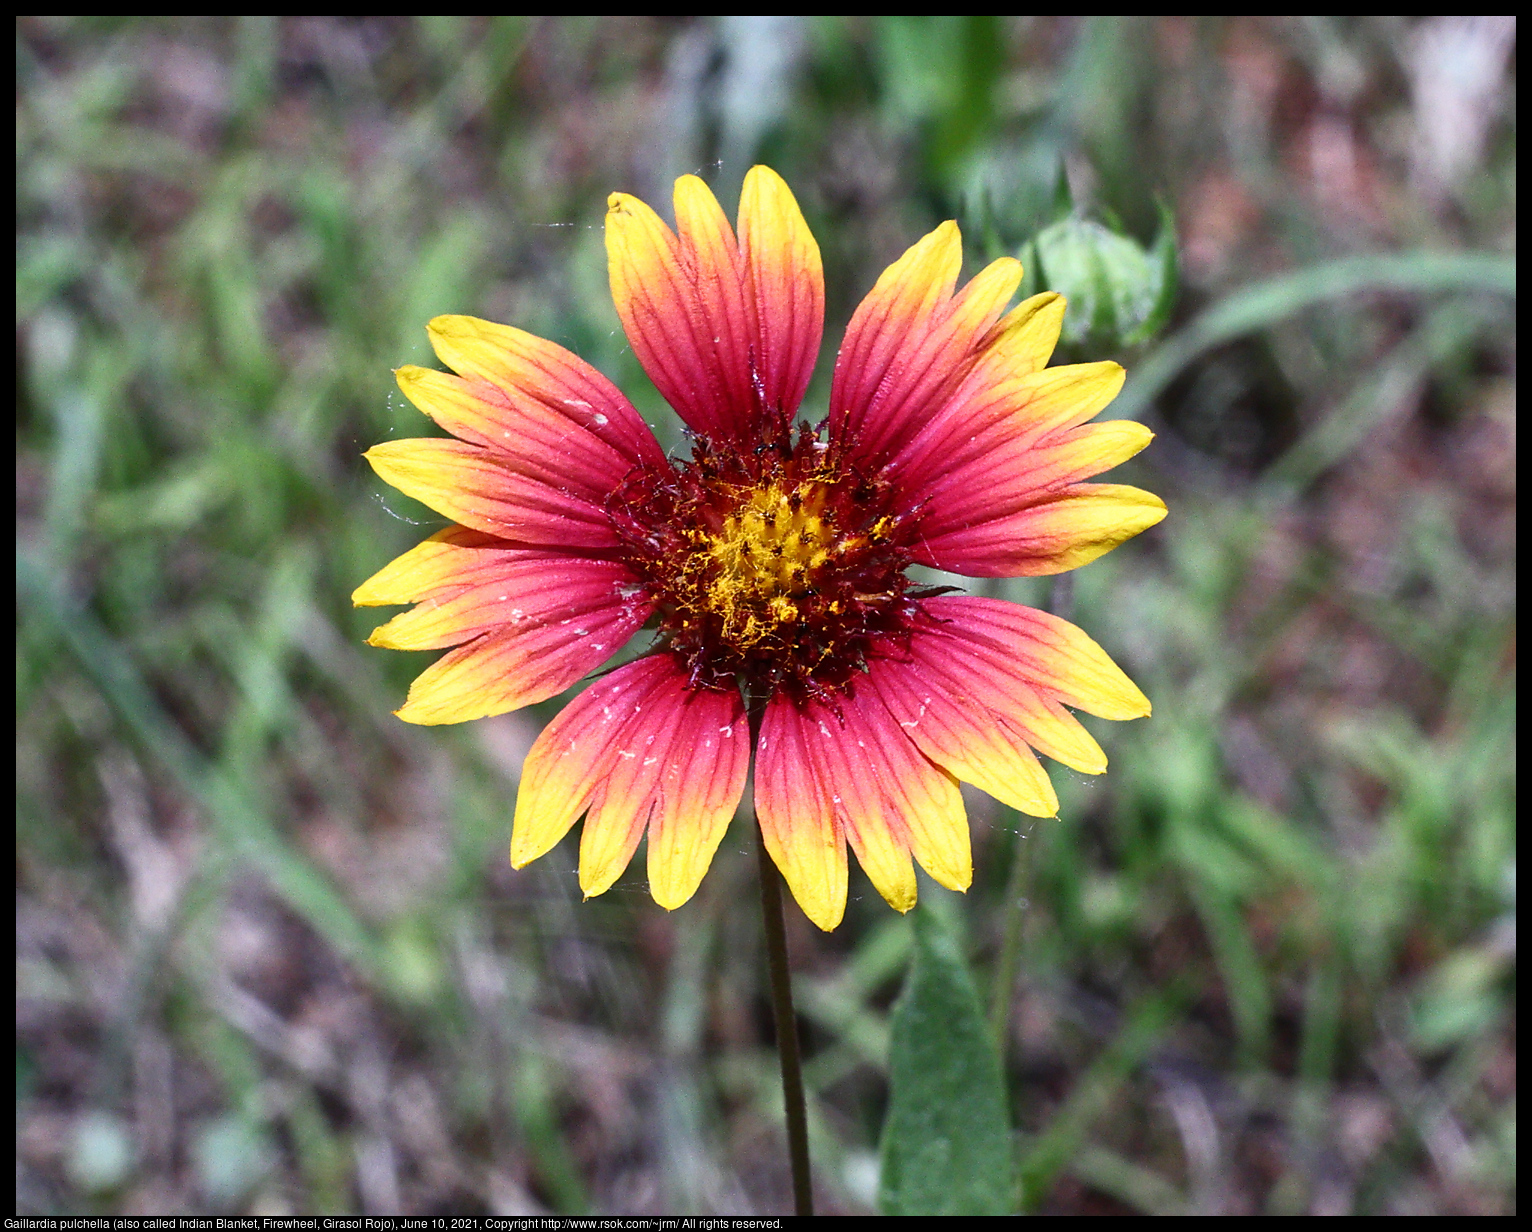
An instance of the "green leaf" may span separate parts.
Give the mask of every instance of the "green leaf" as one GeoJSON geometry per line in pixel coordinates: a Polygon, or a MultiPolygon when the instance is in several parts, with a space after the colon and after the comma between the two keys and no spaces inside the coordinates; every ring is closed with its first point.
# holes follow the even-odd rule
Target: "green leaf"
{"type": "Polygon", "coordinates": [[[1137,367],[1113,405],[1114,418],[1135,420],[1198,356],[1237,337],[1261,330],[1313,305],[1367,291],[1387,291],[1420,295],[1439,294],[1495,295],[1516,298],[1516,262],[1514,256],[1483,252],[1415,251],[1411,252],[1368,254],[1322,263],[1253,284],[1212,306],[1166,342],[1137,367]]]}
{"type": "Polygon", "coordinates": [[[1011,1213],[1014,1192],[1012,1150],[1004,1084],[995,1044],[985,1024],[973,980],[951,932],[926,903],[927,893],[915,915],[915,946],[909,977],[893,1013],[890,1065],[890,1099],[881,1148],[880,1208],[889,1215],[991,1215],[1011,1213]]]}

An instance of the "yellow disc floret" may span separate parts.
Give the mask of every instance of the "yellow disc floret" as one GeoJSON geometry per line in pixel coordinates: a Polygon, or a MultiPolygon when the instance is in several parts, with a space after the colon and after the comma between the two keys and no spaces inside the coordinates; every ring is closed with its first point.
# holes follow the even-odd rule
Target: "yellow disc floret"
{"type": "Polygon", "coordinates": [[[814,435],[802,431],[796,440],[765,441],[759,449],[717,449],[704,439],[695,440],[692,458],[662,483],[642,469],[612,495],[608,507],[627,562],[656,601],[657,627],[671,649],[686,662],[694,680],[723,687],[738,677],[761,689],[787,687],[807,696],[830,696],[859,672],[872,645],[901,635],[912,600],[904,573],[913,526],[889,508],[891,488],[832,465],[814,435]]]}
{"type": "Polygon", "coordinates": [[[700,536],[704,550],[697,562],[706,569],[706,603],[720,619],[722,636],[741,650],[753,647],[779,627],[799,619],[802,599],[812,592],[816,576],[840,545],[836,533],[823,516],[825,501],[822,485],[810,481],[788,490],[775,484],[751,489],[717,532],[700,536]]]}

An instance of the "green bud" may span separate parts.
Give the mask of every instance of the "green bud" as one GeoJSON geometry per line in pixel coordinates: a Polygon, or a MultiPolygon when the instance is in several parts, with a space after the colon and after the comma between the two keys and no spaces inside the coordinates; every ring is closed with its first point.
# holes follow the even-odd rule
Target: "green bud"
{"type": "Polygon", "coordinates": [[[1024,245],[1021,255],[1029,289],[1059,291],[1069,301],[1060,339],[1066,346],[1114,349],[1145,343],[1165,325],[1175,298],[1177,261],[1173,219],[1162,205],[1160,234],[1148,252],[1133,238],[1090,220],[1070,215],[1044,229],[1024,245]]]}

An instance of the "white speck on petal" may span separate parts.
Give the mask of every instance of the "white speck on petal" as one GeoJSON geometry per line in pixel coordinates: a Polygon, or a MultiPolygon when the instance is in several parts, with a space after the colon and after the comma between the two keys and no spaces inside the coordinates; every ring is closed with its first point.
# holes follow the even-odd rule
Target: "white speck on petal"
{"type": "Polygon", "coordinates": [[[648,757],[643,760],[642,765],[647,766],[655,764],[658,759],[654,757],[648,757]]]}
{"type": "Polygon", "coordinates": [[[598,412],[593,417],[594,423],[598,426],[605,426],[609,421],[607,416],[603,413],[598,412]]]}

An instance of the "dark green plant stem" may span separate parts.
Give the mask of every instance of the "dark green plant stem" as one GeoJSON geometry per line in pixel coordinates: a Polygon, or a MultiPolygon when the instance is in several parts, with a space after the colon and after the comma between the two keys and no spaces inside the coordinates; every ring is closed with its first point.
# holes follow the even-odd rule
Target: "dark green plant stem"
{"type": "Polygon", "coordinates": [[[773,1007],[782,1077],[787,1132],[793,1179],[795,1214],[813,1215],[812,1194],[801,1061],[788,965],[780,876],[761,839],[758,843],[761,898],[771,982],[773,1007]]]}
{"type": "MultiPolygon", "coordinates": [[[[806,1123],[806,1111],[798,1033],[791,989],[780,875],[767,850],[763,836],[757,833],[757,846],[759,882],[776,1036],[781,1070],[786,1124],[794,1192],[795,1214],[813,1215],[812,1187],[806,1123]]],[[[758,748],[761,706],[750,705],[751,748],[758,748]]]]}

